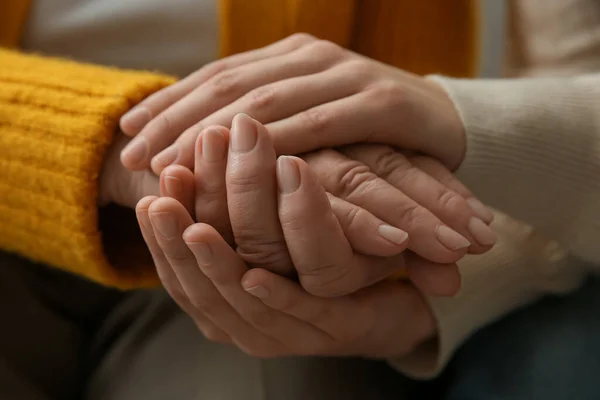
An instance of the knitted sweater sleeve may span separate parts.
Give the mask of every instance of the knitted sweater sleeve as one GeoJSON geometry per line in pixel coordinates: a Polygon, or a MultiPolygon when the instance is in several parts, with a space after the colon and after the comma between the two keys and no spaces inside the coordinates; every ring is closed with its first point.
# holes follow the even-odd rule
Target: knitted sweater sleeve
{"type": "Polygon", "coordinates": [[[439,335],[436,342],[428,343],[408,357],[394,361],[394,366],[411,375],[424,378],[437,374],[461,343],[478,329],[513,310],[550,293],[562,293],[576,288],[587,275],[598,270],[600,262],[600,173],[600,73],[562,78],[530,78],[495,80],[460,80],[433,77],[444,86],[454,102],[466,128],[467,138],[467,155],[456,175],[481,199],[511,217],[499,216],[494,226],[500,241],[490,253],[480,256],[469,256],[459,263],[463,279],[463,286],[459,295],[452,299],[430,298],[431,307],[437,321],[439,335]]]}
{"type": "Polygon", "coordinates": [[[0,49],[0,249],[20,254],[35,261],[51,265],[96,281],[102,284],[123,288],[146,286],[156,281],[151,267],[140,265],[130,258],[130,262],[116,266],[108,261],[103,249],[101,232],[98,227],[97,182],[105,151],[110,143],[121,115],[145,97],[173,82],[172,78],[145,72],[126,71],[25,54],[16,51],[0,49]]]}

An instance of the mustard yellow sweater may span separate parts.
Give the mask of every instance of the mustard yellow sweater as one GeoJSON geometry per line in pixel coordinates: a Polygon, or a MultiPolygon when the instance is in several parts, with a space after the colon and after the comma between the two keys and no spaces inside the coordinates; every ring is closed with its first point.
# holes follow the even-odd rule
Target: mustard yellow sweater
{"type": "MultiPolygon", "coordinates": [[[[156,281],[150,261],[139,252],[144,247],[132,244],[120,247],[117,258],[108,261],[101,232],[98,226],[97,181],[105,150],[111,141],[121,115],[146,96],[173,82],[174,78],[151,72],[127,71],[22,53],[17,50],[20,36],[27,17],[28,0],[3,0],[0,4],[0,248],[86,277],[100,283],[125,289],[153,285],[156,281]]],[[[454,76],[470,76],[475,72],[477,41],[477,0],[433,0],[425,2],[390,0],[220,0],[220,46],[222,56],[266,45],[297,31],[307,32],[351,48],[373,58],[423,74],[436,72],[454,76]]]]}

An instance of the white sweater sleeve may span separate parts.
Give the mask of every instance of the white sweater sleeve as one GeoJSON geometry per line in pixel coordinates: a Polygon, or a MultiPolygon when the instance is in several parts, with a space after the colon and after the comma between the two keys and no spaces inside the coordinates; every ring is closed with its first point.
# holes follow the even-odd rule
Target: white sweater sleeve
{"type": "Polygon", "coordinates": [[[500,240],[493,250],[485,255],[468,257],[459,264],[463,280],[461,292],[454,298],[430,298],[430,303],[438,324],[438,336],[435,342],[427,343],[405,358],[391,361],[393,365],[408,375],[419,378],[432,377],[440,371],[458,346],[475,331],[511,311],[537,299],[545,294],[565,292],[576,288],[590,271],[591,265],[600,265],[600,143],[600,74],[568,78],[539,78],[504,80],[458,80],[435,77],[447,90],[454,102],[465,125],[468,143],[466,157],[456,175],[483,201],[511,216],[499,215],[493,226],[500,240]]]}

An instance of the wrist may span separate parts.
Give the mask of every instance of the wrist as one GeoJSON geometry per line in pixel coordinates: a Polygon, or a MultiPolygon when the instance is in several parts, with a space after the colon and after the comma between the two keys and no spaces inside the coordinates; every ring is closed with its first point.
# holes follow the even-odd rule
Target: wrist
{"type": "Polygon", "coordinates": [[[442,82],[432,76],[423,79],[431,92],[433,100],[429,105],[430,109],[430,121],[435,121],[430,123],[430,140],[427,145],[429,149],[428,153],[441,161],[452,171],[456,171],[464,160],[466,153],[466,132],[464,124],[456,106],[442,82]]]}

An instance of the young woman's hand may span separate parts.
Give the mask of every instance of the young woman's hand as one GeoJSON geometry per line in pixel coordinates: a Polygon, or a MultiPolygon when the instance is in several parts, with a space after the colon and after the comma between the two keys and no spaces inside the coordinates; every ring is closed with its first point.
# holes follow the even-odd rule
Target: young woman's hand
{"type": "Polygon", "coordinates": [[[150,167],[158,174],[168,165],[180,164],[192,169],[194,161],[193,143],[203,128],[213,125],[230,126],[234,115],[243,112],[266,124],[278,154],[297,154],[321,148],[361,142],[375,142],[418,151],[439,159],[451,170],[461,163],[465,149],[464,129],[452,102],[441,87],[420,77],[364,57],[329,42],[319,40],[299,33],[267,47],[223,59],[208,65],[177,83],[149,97],[122,118],[120,127],[127,135],[136,136],[122,154],[122,162],[130,169],[138,170],[150,167]]]}

